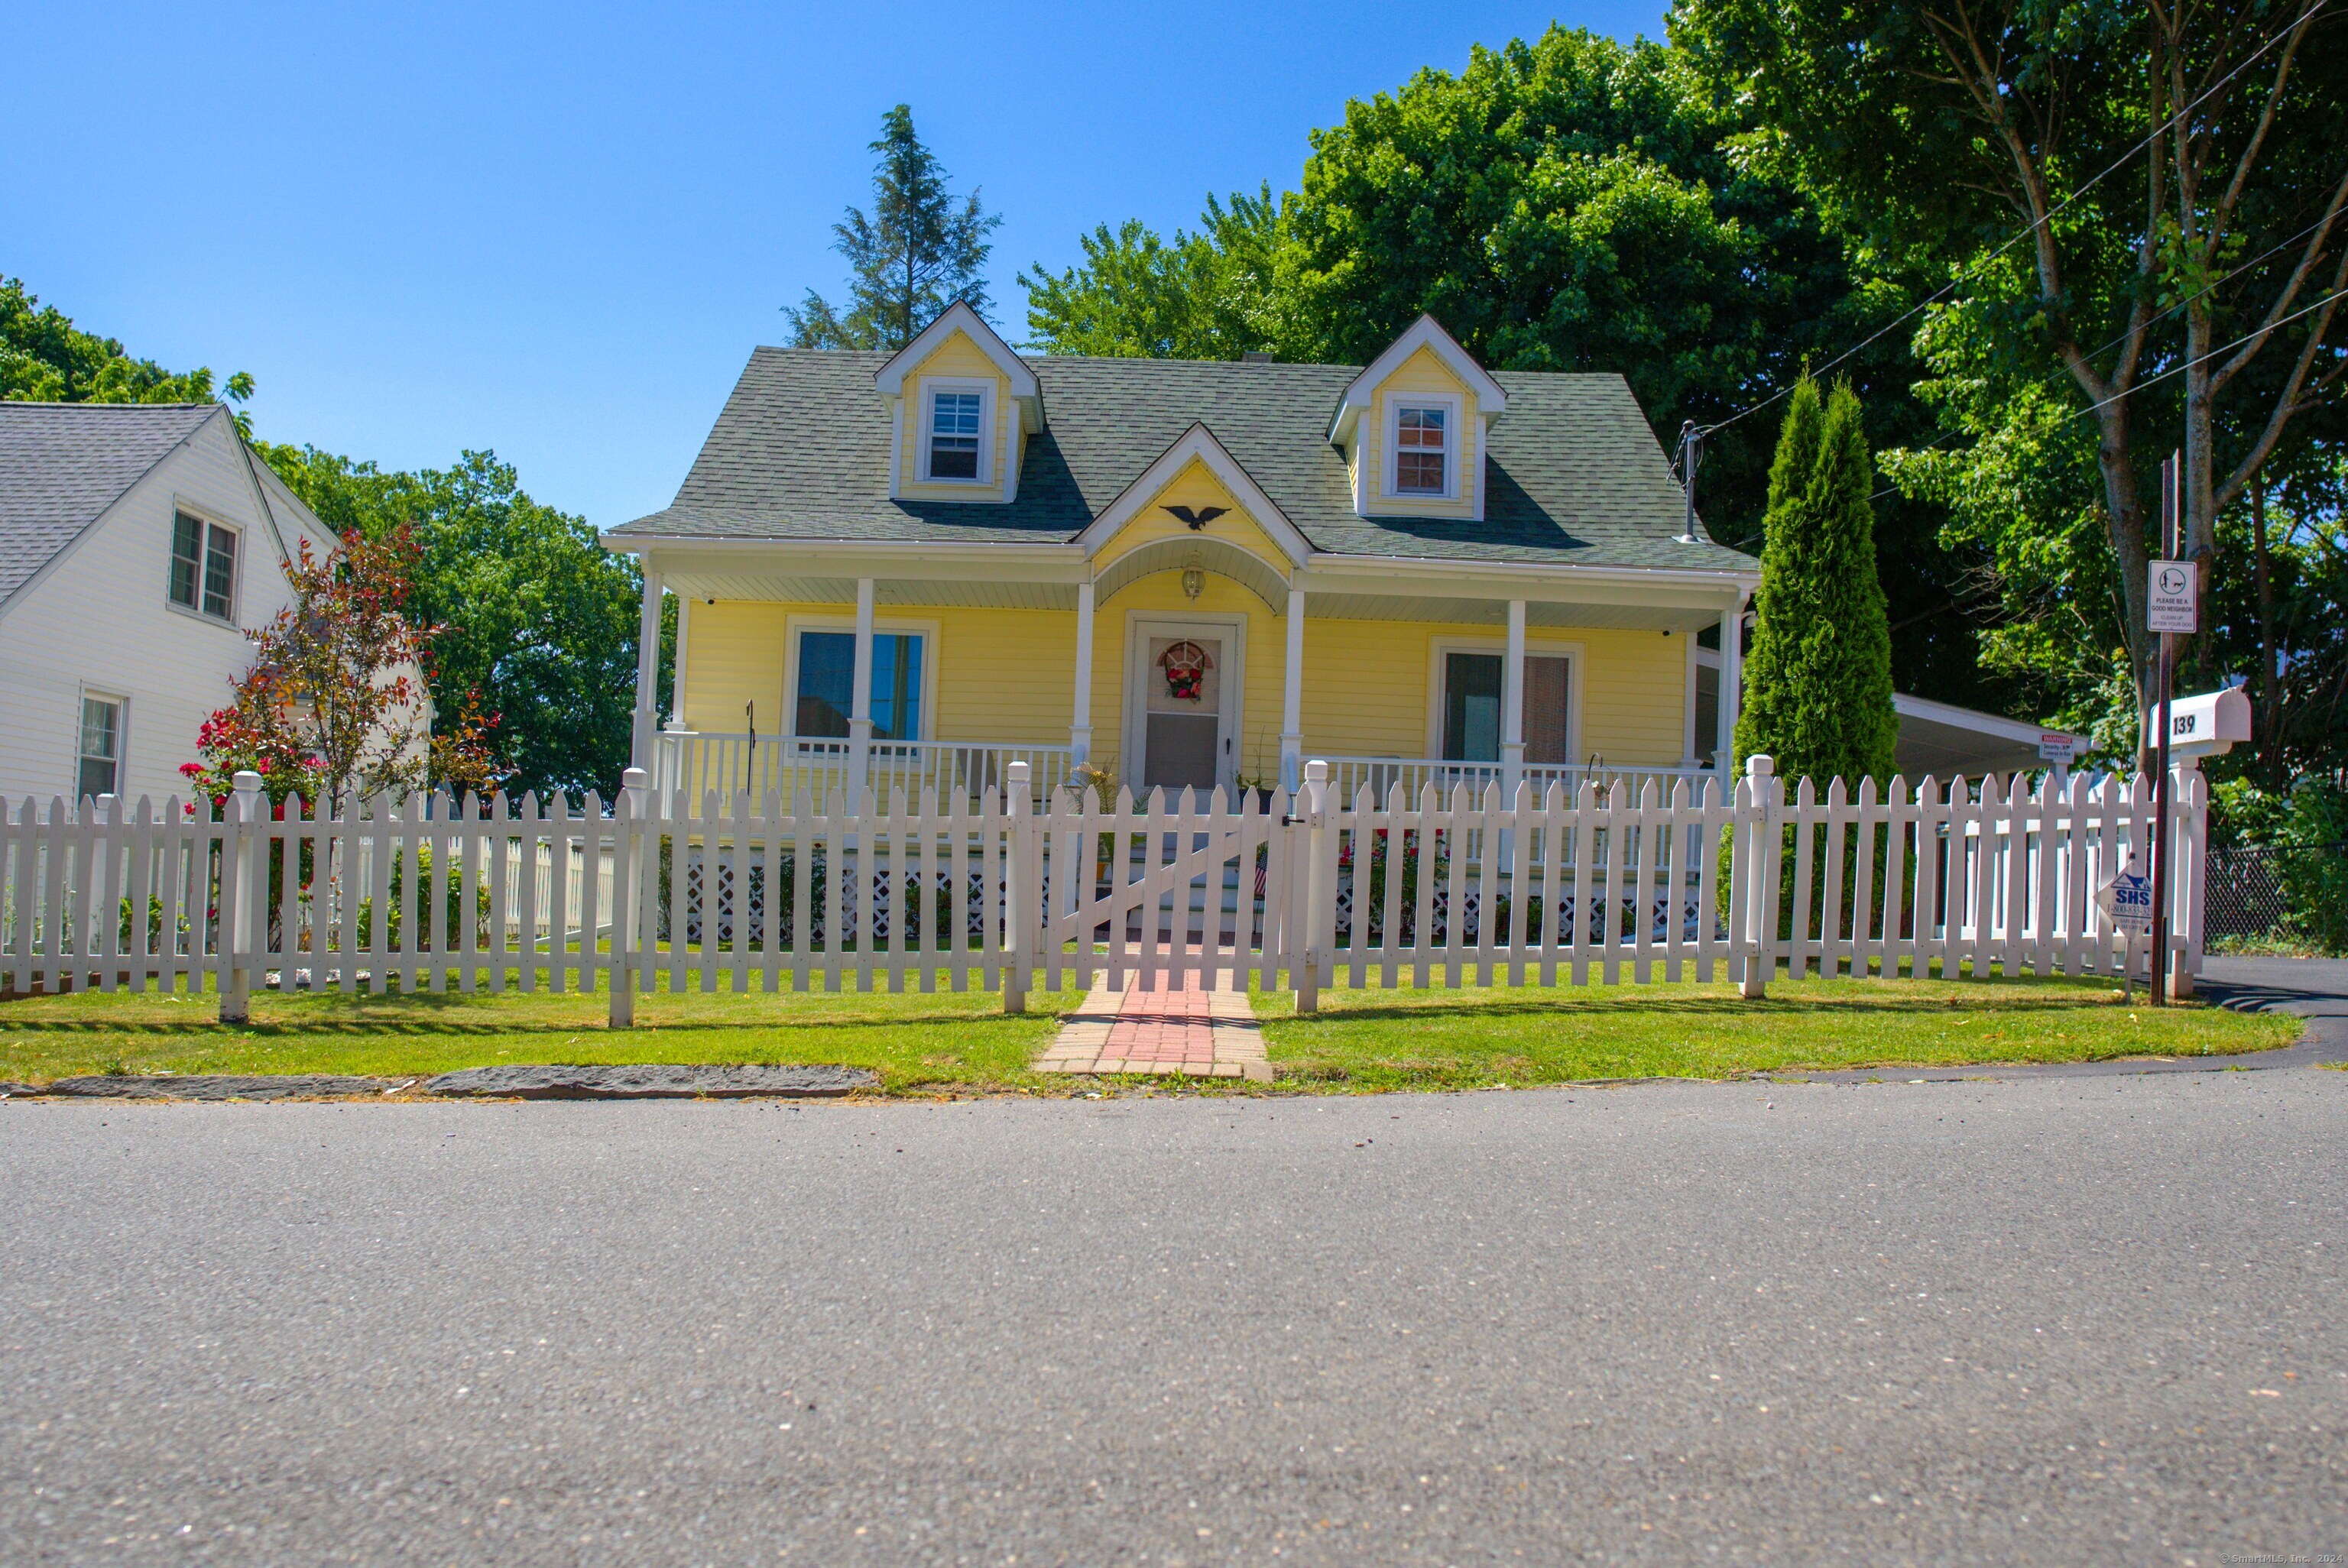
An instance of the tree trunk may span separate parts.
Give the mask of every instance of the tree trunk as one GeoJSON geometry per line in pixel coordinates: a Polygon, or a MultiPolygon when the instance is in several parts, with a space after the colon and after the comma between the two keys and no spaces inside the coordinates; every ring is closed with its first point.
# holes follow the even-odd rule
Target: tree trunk
{"type": "Polygon", "coordinates": [[[2106,488],[2106,531],[2117,563],[2123,629],[2135,688],[2139,722],[2139,766],[2148,774],[2156,764],[2147,745],[2154,732],[2150,717],[2157,687],[2157,639],[2146,630],[2150,554],[2146,547],[2146,521],[2130,449],[2127,401],[2122,398],[2097,412],[2102,432],[2099,464],[2106,488]]]}

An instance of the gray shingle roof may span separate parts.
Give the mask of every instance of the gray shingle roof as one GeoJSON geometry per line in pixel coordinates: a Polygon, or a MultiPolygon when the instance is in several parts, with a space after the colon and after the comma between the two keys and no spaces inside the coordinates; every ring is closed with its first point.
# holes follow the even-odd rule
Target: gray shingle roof
{"type": "Polygon", "coordinates": [[[1342,456],[1325,438],[1339,397],[1359,367],[1071,357],[1029,359],[1041,384],[1046,429],[1028,445],[1016,500],[1008,506],[889,499],[890,421],[871,378],[886,354],[757,348],[672,507],[613,530],[622,539],[633,535],[890,541],[1058,542],[1072,538],[1193,423],[1202,421],[1318,550],[1341,554],[1751,570],[1752,558],[1711,543],[1677,545],[1684,507],[1660,447],[1623,379],[1613,374],[1496,373],[1510,405],[1491,429],[1486,521],[1355,516],[1342,456]]]}
{"type": "Polygon", "coordinates": [[[0,604],[7,600],[159,462],[219,411],[220,405],[64,405],[0,401],[0,604]]]}

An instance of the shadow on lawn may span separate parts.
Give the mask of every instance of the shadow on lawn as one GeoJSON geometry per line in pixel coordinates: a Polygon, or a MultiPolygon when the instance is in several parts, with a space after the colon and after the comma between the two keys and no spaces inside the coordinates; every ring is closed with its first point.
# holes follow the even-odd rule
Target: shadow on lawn
{"type": "Polygon", "coordinates": [[[190,1040],[230,1033],[261,1039],[318,1037],[500,1038],[658,1033],[672,1037],[691,1032],[827,1030],[864,1032],[947,1024],[985,1028],[1001,1015],[958,1012],[902,1012],[880,1018],[828,1013],[801,1017],[753,1014],[736,1018],[640,1018],[633,1030],[612,1030],[601,1016],[561,1019],[465,1016],[451,1009],[471,999],[417,996],[324,1014],[262,1020],[242,1025],[222,1025],[211,1017],[184,1020],[57,1019],[0,1019],[0,1026],[15,1036],[67,1039],[103,1036],[190,1040]]]}
{"type": "Polygon", "coordinates": [[[1752,1001],[1735,995],[1679,996],[1662,991],[1625,989],[1587,996],[1530,999],[1446,1000],[1431,990],[1428,1001],[1360,1005],[1323,993],[1323,1010],[1313,1015],[1284,1014],[1266,1020],[1289,1024],[1339,1023],[1349,1021],[1489,1018],[1643,1016],[1729,1019],[1875,1016],[1927,1016],[1970,1012],[2016,1015],[2119,1009],[2119,1001],[2087,988],[2052,987],[2033,996],[2027,981],[1987,994],[1920,997],[1886,989],[1879,994],[1862,991],[1827,997],[1772,997],[1752,1001]]]}

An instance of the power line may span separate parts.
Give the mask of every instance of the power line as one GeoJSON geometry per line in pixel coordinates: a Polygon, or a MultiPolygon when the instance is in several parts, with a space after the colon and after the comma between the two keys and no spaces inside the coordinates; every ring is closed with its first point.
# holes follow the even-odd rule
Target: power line
{"type": "MultiPolygon", "coordinates": [[[[2259,326],[2227,343],[2157,373],[2123,391],[2072,412],[2063,422],[2085,415],[2227,353],[2255,337],[2272,332],[2348,294],[2348,285],[2333,291],[2295,312],[2271,323],[2259,326]]],[[[1896,484],[1871,495],[1869,504],[1897,491],[1896,484]]],[[[1918,450],[1930,450],[1941,443],[1937,442],[1918,450]]]]}
{"type": "MultiPolygon", "coordinates": [[[[2260,255],[2231,269],[2146,321],[2143,329],[2130,328],[2082,356],[2090,362],[2112,349],[2140,330],[2145,330],[2172,315],[2224,283],[2257,267],[2319,229],[2339,219],[2341,214],[2329,211],[2291,237],[2277,243],[2260,255]]],[[[2071,373],[2065,368],[2058,367],[2024,385],[2032,389],[2068,378],[2071,373]]],[[[1965,434],[1952,429],[1920,447],[1907,448],[1911,452],[1930,452],[1965,434]]],[[[1872,503],[1896,492],[1897,486],[1890,486],[1869,497],[1872,503]]],[[[2151,383],[2146,381],[2129,388],[2130,392],[2151,383]]],[[[2254,331],[2237,343],[2257,334],[2254,331]]]]}
{"type": "MultiPolygon", "coordinates": [[[[2314,0],[2305,11],[2271,36],[2243,60],[2106,168],[2082,185],[2046,213],[2014,234],[1967,271],[1814,373],[1822,376],[1941,299],[1967,280],[1972,272],[1986,266],[2042,227],[2051,225],[2054,218],[2159,138],[2321,9],[2327,0],[2314,0]]],[[[1763,400],[1704,428],[1705,436],[1726,427],[1776,403],[1793,390],[1790,383],[1763,400]]]]}

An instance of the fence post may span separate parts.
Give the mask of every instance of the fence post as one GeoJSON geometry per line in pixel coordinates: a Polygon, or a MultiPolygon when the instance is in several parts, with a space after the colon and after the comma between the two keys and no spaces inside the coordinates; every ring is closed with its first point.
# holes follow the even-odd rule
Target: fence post
{"type": "Polygon", "coordinates": [[[1746,778],[1749,814],[1739,813],[1738,848],[1732,866],[1742,874],[1745,886],[1732,889],[1733,907],[1739,910],[1742,927],[1739,946],[1744,957],[1740,992],[1746,999],[1762,999],[1775,969],[1773,897],[1778,873],[1780,835],[1772,807],[1775,799],[1774,760],[1766,754],[1754,754],[1747,759],[1746,778]]]}
{"type": "Polygon", "coordinates": [[[1030,764],[1015,760],[1007,765],[1003,804],[1009,820],[1004,879],[1007,957],[1003,979],[1004,1011],[1013,1015],[1025,1013],[1037,923],[1035,907],[1035,889],[1030,885],[1031,868],[1040,862],[1032,853],[1036,822],[1030,815],[1030,764]]]}
{"type": "Polygon", "coordinates": [[[1327,761],[1316,759],[1304,764],[1305,876],[1293,879],[1304,899],[1301,923],[1301,954],[1292,951],[1291,982],[1294,989],[1296,1012],[1300,1015],[1316,1013],[1325,941],[1334,938],[1334,888],[1327,866],[1327,761]]]}
{"type": "MultiPolygon", "coordinates": [[[[642,766],[624,769],[613,815],[615,872],[612,910],[613,950],[609,974],[609,1028],[633,1028],[639,967],[644,948],[641,910],[644,856],[643,821],[647,796],[648,773],[642,766]]],[[[592,930],[585,938],[592,943],[592,930]]]]}
{"type": "Polygon", "coordinates": [[[2168,921],[2173,945],[2181,936],[2183,950],[2175,954],[2169,966],[2169,997],[2173,999],[2191,999],[2200,963],[2205,910],[2207,786],[2199,774],[2198,757],[2176,758],[2171,799],[2178,804],[2172,825],[2171,862],[2175,868],[2169,880],[2172,905],[2168,921]]]}
{"type": "Polygon", "coordinates": [[[255,875],[252,865],[253,823],[263,805],[261,774],[247,770],[235,773],[229,813],[232,835],[224,842],[219,920],[219,1022],[241,1025],[249,1021],[252,930],[252,909],[255,875]]]}

